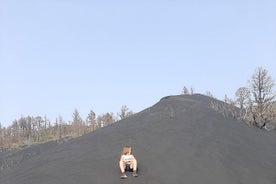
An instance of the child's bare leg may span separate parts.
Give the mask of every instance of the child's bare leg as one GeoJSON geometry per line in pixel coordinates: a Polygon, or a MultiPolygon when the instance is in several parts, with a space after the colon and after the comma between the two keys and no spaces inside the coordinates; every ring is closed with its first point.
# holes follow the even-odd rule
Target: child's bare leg
{"type": "Polygon", "coordinates": [[[120,161],[119,164],[121,172],[124,173],[125,171],[125,163],[122,161],[120,161]]]}
{"type": "Polygon", "coordinates": [[[132,168],[135,172],[137,169],[137,163],[136,159],[133,159],[132,162],[132,168]]]}
{"type": "Polygon", "coordinates": [[[133,159],[131,166],[132,165],[133,172],[133,176],[136,177],[138,176],[137,171],[137,163],[136,159],[133,159]]]}

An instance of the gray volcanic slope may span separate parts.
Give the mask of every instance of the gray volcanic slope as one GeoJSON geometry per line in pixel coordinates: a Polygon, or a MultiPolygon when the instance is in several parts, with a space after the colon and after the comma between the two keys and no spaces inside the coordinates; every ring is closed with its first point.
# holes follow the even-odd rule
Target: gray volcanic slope
{"type": "Polygon", "coordinates": [[[275,131],[267,132],[230,118],[226,118],[211,108],[211,103],[216,100],[203,95],[182,95],[165,97],[153,106],[125,119],[81,137],[60,145],[44,148],[41,144],[40,153],[18,165],[10,171],[0,175],[0,184],[7,184],[121,184],[125,183],[132,184],[180,184],[184,183],[197,184],[276,184],[276,138],[275,131]],[[135,178],[128,174],[128,178],[124,180],[120,179],[120,173],[118,165],[121,150],[124,145],[132,145],[134,154],[139,162],[139,177],[135,178]]]}

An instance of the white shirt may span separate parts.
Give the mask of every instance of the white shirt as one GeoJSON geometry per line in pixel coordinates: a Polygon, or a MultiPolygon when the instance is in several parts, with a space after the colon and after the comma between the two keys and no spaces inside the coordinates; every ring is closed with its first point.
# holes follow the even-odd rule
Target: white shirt
{"type": "Polygon", "coordinates": [[[123,161],[128,162],[130,162],[132,158],[132,155],[122,155],[122,157],[123,161]]]}

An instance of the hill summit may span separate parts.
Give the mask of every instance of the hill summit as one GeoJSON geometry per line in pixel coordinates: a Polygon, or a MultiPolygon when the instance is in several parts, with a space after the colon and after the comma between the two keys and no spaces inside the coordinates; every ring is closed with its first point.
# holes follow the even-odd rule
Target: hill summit
{"type": "MultiPolygon", "coordinates": [[[[62,144],[53,146],[40,145],[29,148],[39,150],[39,154],[23,161],[16,167],[7,172],[0,174],[0,184],[77,184],[119,184],[123,183],[142,184],[194,183],[226,184],[240,183],[249,184],[276,184],[276,132],[267,132],[241,122],[233,118],[224,115],[213,108],[213,104],[221,104],[228,108],[228,104],[200,94],[193,95],[181,95],[165,97],[151,107],[113,124],[62,144]],[[133,153],[138,161],[139,177],[135,178],[130,175],[126,180],[120,179],[120,172],[118,163],[123,145],[132,145],[133,153]]],[[[23,150],[16,153],[23,156],[27,152],[23,150]]]]}

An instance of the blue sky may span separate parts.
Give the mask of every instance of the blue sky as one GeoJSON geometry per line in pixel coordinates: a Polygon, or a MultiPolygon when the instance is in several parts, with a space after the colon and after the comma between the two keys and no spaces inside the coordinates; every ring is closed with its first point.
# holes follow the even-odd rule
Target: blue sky
{"type": "Polygon", "coordinates": [[[223,99],[226,93],[232,99],[238,87],[247,86],[249,80],[257,67],[261,66],[267,69],[272,78],[276,80],[276,0],[247,1],[239,0],[224,1],[214,0],[183,1],[173,0],[106,1],[66,0],[0,0],[0,82],[1,86],[0,95],[0,121],[5,127],[22,116],[47,116],[53,123],[60,114],[66,122],[71,120],[73,110],[77,108],[84,119],[91,109],[98,115],[108,112],[112,112],[116,115],[122,105],[127,105],[133,112],[138,112],[156,103],[164,96],[180,94],[183,87],[193,87],[196,92],[205,94],[209,90],[216,98],[223,99]]]}

